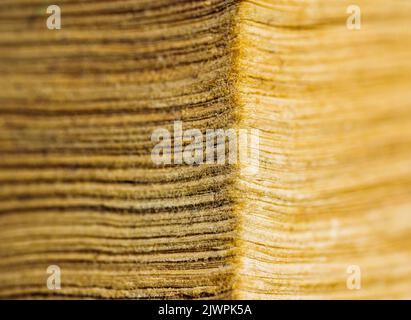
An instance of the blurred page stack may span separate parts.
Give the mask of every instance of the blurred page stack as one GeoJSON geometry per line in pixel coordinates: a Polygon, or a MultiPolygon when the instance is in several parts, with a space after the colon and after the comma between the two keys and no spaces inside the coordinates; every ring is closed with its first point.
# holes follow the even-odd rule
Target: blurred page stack
{"type": "MultiPolygon", "coordinates": [[[[62,0],[55,4],[61,11],[61,28],[49,29],[47,4],[39,0],[2,0],[0,4],[0,217],[0,298],[117,298],[192,299],[411,298],[411,4],[407,1],[357,0],[355,4],[344,0],[260,0],[252,1],[218,0],[199,1],[147,0],[62,0]],[[198,130],[204,137],[208,129],[258,132],[259,143],[248,147],[258,149],[257,171],[247,172],[244,163],[191,163],[176,161],[176,123],[181,123],[183,131],[198,130]],[[170,164],[153,162],[153,132],[170,132],[170,164]]],[[[229,141],[223,141],[222,145],[228,155],[229,141]]],[[[183,138],[182,148],[193,142],[183,138]]],[[[197,147],[205,152],[205,141],[197,147]]]]}

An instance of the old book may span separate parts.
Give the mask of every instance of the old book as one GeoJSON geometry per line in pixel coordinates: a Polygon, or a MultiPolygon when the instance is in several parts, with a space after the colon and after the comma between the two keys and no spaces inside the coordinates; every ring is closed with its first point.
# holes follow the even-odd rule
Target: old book
{"type": "Polygon", "coordinates": [[[411,298],[411,4],[407,1],[357,0],[355,5],[345,0],[202,0],[198,1],[150,0],[60,0],[50,7],[40,0],[1,0],[0,7],[0,298],[119,298],[192,299],[411,298]]]}

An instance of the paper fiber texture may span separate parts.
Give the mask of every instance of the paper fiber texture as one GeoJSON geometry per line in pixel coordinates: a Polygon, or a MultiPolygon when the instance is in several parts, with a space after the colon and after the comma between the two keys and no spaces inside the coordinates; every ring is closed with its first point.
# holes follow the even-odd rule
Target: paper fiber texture
{"type": "Polygon", "coordinates": [[[52,5],[39,0],[1,0],[0,9],[0,298],[262,299],[388,299],[411,298],[411,6],[408,1],[356,0],[306,0],[206,1],[140,0],[100,1],[60,0],[52,5]],[[207,147],[221,151],[220,156],[208,158],[207,147]],[[227,140],[216,138],[223,131],[227,140]]]}

